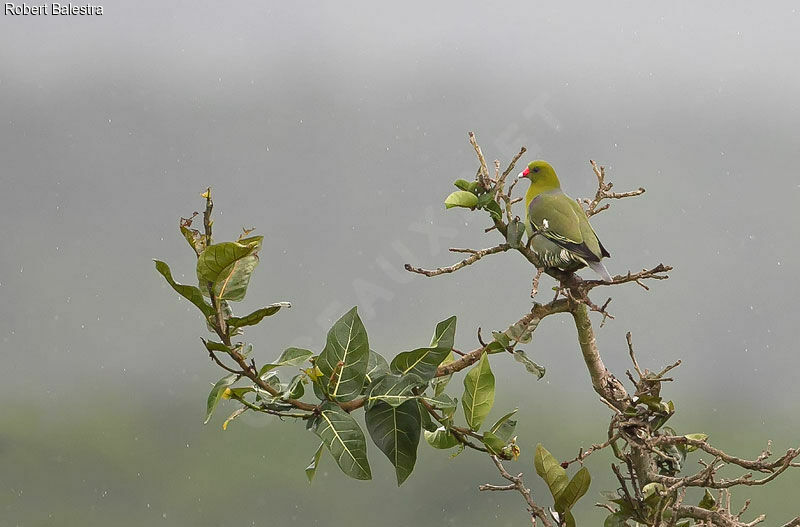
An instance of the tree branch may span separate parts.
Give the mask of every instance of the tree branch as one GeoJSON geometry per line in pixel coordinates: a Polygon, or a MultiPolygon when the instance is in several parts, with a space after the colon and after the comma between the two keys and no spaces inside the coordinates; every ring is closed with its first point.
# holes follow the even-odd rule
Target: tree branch
{"type": "Polygon", "coordinates": [[[503,478],[511,482],[511,485],[500,486],[485,484],[479,486],[479,490],[484,491],[497,491],[516,490],[521,494],[526,502],[532,518],[533,525],[535,525],[537,518],[541,520],[544,527],[553,527],[552,523],[548,517],[544,509],[536,504],[532,497],[531,491],[524,484],[522,473],[514,477],[507,471],[498,457],[494,455],[490,457],[503,478]]]}
{"type": "Polygon", "coordinates": [[[424,275],[430,277],[457,271],[462,268],[472,264],[484,257],[488,255],[506,251],[512,247],[505,243],[496,246],[481,250],[451,250],[454,252],[470,252],[472,255],[453,265],[446,267],[441,267],[433,270],[429,270],[414,267],[406,262],[404,267],[407,271],[424,275]]]}

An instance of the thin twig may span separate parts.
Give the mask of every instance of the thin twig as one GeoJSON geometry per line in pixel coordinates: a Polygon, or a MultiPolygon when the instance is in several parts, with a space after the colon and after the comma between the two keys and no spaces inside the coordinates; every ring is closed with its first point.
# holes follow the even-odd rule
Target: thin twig
{"type": "Polygon", "coordinates": [[[506,251],[510,249],[510,245],[505,243],[496,246],[481,250],[476,251],[464,249],[457,249],[453,252],[470,252],[471,256],[453,265],[430,270],[414,267],[407,263],[404,267],[407,271],[431,277],[454,272],[462,268],[472,264],[484,257],[488,255],[506,251]]]}
{"type": "Polygon", "coordinates": [[[594,198],[590,200],[582,200],[587,205],[586,214],[590,217],[603,211],[608,209],[611,204],[606,204],[598,208],[600,201],[607,199],[620,199],[630,197],[638,196],[644,193],[645,189],[641,187],[637,190],[619,193],[609,192],[613,186],[613,183],[605,183],[605,167],[597,165],[592,159],[590,163],[598,181],[598,188],[594,198]]]}
{"type": "Polygon", "coordinates": [[[538,291],[540,279],[544,271],[544,268],[537,268],[537,272],[534,276],[532,283],[531,298],[535,297],[538,291]]]}
{"type": "Polygon", "coordinates": [[[546,513],[545,509],[539,506],[533,499],[531,490],[525,486],[522,473],[515,476],[512,475],[506,470],[498,456],[493,455],[490,457],[503,478],[511,482],[511,484],[502,486],[486,484],[478,486],[480,491],[499,491],[516,490],[521,494],[526,502],[534,524],[535,526],[536,518],[540,519],[545,527],[554,527],[546,513]]]}
{"type": "Polygon", "coordinates": [[[489,176],[487,164],[481,149],[476,140],[474,133],[470,131],[468,135],[470,143],[474,148],[480,164],[480,168],[478,180],[483,188],[485,190],[489,190],[489,176]]]}

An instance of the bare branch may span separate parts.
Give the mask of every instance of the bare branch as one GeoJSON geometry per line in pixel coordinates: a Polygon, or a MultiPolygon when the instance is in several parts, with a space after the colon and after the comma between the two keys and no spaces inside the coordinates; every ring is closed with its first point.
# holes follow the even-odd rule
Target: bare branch
{"type": "Polygon", "coordinates": [[[626,333],[626,339],[628,347],[631,360],[634,366],[635,370],[639,376],[640,380],[643,378],[643,373],[641,369],[635,356],[632,340],[632,335],[630,331],[626,333]]]}
{"type": "MultiPolygon", "coordinates": [[[[523,145],[520,150],[512,159],[508,166],[503,173],[501,177],[501,181],[505,180],[505,179],[512,171],[517,161],[526,153],[527,149],[523,145]]],[[[509,189],[508,194],[510,198],[511,189],[509,189]]]]}
{"type": "Polygon", "coordinates": [[[675,515],[680,519],[685,518],[691,518],[708,522],[708,525],[723,527],[752,527],[764,521],[766,515],[761,515],[751,522],[747,523],[742,523],[735,517],[731,515],[725,510],[719,511],[706,509],[696,506],[687,506],[679,506],[675,511],[675,515]]]}
{"type": "Polygon", "coordinates": [[[479,486],[479,490],[484,491],[497,491],[516,490],[522,495],[528,506],[528,509],[532,517],[532,521],[534,526],[537,518],[542,521],[543,526],[548,527],[554,527],[546,513],[545,509],[536,504],[532,497],[531,490],[524,485],[522,474],[518,474],[517,476],[513,476],[507,471],[498,457],[494,455],[490,457],[503,478],[511,482],[511,484],[502,486],[485,484],[479,486]]]}
{"type": "Polygon", "coordinates": [[[455,252],[470,252],[471,256],[451,266],[438,268],[433,270],[428,270],[421,268],[414,267],[407,263],[404,267],[407,271],[424,275],[430,277],[453,272],[472,264],[484,257],[488,255],[506,251],[512,247],[505,243],[493,247],[481,250],[458,249],[452,250],[455,252]]]}
{"type": "Polygon", "coordinates": [[[611,204],[606,204],[598,208],[599,203],[605,199],[620,199],[630,197],[638,196],[644,193],[645,189],[641,187],[637,190],[619,193],[609,192],[613,186],[613,183],[605,183],[605,167],[597,165],[594,160],[589,160],[598,181],[598,188],[594,198],[590,200],[582,200],[587,206],[586,213],[588,217],[592,216],[608,209],[611,204]]]}
{"type": "Polygon", "coordinates": [[[473,147],[480,163],[480,167],[478,179],[481,185],[485,190],[489,190],[489,174],[487,164],[480,147],[477,142],[474,133],[470,131],[468,135],[470,143],[473,147]]]}
{"type": "Polygon", "coordinates": [[[644,269],[636,274],[629,271],[626,275],[618,275],[613,277],[611,282],[606,282],[602,280],[584,280],[581,286],[586,292],[598,286],[612,286],[632,282],[636,282],[648,291],[650,289],[639,281],[645,279],[664,280],[670,277],[666,274],[674,268],[663,264],[660,264],[650,270],[644,269]]]}
{"type": "Polygon", "coordinates": [[[714,456],[727,463],[734,464],[743,468],[764,473],[772,473],[777,469],[786,465],[790,465],[793,460],[800,456],[800,448],[792,449],[788,449],[784,455],[772,462],[768,462],[767,459],[771,454],[765,455],[766,451],[755,460],[749,460],[733,456],[709,444],[704,439],[703,441],[682,436],[661,435],[650,439],[648,443],[652,446],[669,444],[693,446],[714,456]]]}
{"type": "Polygon", "coordinates": [[[540,279],[544,271],[544,268],[537,268],[537,272],[534,276],[532,283],[531,298],[535,297],[538,291],[540,279]]]}
{"type": "Polygon", "coordinates": [[[561,466],[568,465],[579,461],[582,465],[583,460],[590,456],[593,452],[604,449],[609,446],[620,437],[619,434],[614,434],[606,442],[599,444],[592,444],[590,448],[584,451],[582,447],[580,450],[578,456],[571,460],[563,462],[561,466]]]}

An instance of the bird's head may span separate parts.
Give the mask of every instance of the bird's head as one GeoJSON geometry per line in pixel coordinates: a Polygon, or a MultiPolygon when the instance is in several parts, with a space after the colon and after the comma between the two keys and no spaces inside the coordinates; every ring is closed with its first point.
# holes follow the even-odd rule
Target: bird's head
{"type": "Polygon", "coordinates": [[[532,186],[542,190],[556,189],[560,187],[560,183],[554,169],[548,162],[541,160],[535,160],[530,163],[520,176],[530,180],[532,186]]]}

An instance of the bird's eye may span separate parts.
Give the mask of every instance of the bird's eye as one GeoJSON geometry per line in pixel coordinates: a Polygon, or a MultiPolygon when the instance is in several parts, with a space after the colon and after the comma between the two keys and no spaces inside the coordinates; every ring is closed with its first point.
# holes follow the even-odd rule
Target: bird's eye
{"type": "Polygon", "coordinates": [[[539,167],[535,167],[533,168],[533,172],[534,172],[538,173],[539,171],[539,167]]]}

